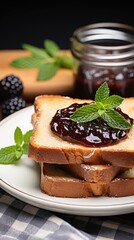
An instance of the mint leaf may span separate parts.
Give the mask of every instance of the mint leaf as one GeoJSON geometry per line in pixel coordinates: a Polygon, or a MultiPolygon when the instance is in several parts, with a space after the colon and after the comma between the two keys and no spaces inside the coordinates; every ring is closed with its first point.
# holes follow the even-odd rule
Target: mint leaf
{"type": "Polygon", "coordinates": [[[22,130],[18,127],[17,127],[14,132],[14,140],[16,144],[17,145],[14,145],[3,148],[0,149],[0,164],[12,164],[16,162],[16,161],[20,159],[23,154],[27,154],[28,152],[28,150],[29,140],[32,133],[32,130],[27,131],[23,136],[22,130]]]}
{"type": "Polygon", "coordinates": [[[23,154],[28,154],[28,150],[29,142],[32,132],[32,130],[27,131],[24,135],[23,140],[24,138],[24,143],[22,147],[23,149],[23,154]]]}
{"type": "Polygon", "coordinates": [[[123,100],[123,98],[117,95],[115,95],[109,96],[109,90],[108,86],[106,82],[104,82],[98,89],[96,93],[95,98],[96,103],[91,104],[81,107],[73,113],[70,117],[71,120],[81,122],[86,122],[91,121],[99,117],[106,121],[109,126],[113,128],[125,130],[125,129],[129,129],[131,128],[131,124],[118,112],[115,110],[113,109],[115,108],[121,104],[123,100]]]}
{"type": "Polygon", "coordinates": [[[29,143],[30,138],[32,133],[32,130],[30,130],[26,132],[23,137],[24,141],[24,143],[29,143]]]}
{"type": "Polygon", "coordinates": [[[12,145],[13,146],[10,146],[0,149],[0,164],[10,164],[14,163],[18,160],[16,156],[16,146],[12,145]]]}
{"type": "Polygon", "coordinates": [[[98,118],[99,116],[98,109],[97,105],[93,103],[94,104],[88,104],[90,105],[83,106],[78,109],[71,115],[70,119],[74,121],[80,122],[84,122],[82,123],[86,122],[91,121],[98,118]]]}
{"type": "Polygon", "coordinates": [[[15,152],[17,160],[19,160],[23,154],[23,152],[17,151],[16,150],[16,154],[15,152]]]}
{"type": "Polygon", "coordinates": [[[24,143],[23,146],[23,154],[28,154],[28,148],[29,144],[28,143],[24,143]]]}
{"type": "Polygon", "coordinates": [[[104,102],[104,106],[105,105],[107,109],[111,109],[116,107],[120,105],[122,103],[123,99],[123,98],[117,95],[113,95],[109,96],[104,102]]]}
{"type": "Polygon", "coordinates": [[[11,66],[18,68],[23,68],[21,69],[26,68],[26,69],[29,68],[27,69],[34,68],[35,68],[41,65],[42,64],[44,59],[41,58],[37,56],[30,56],[32,57],[27,57],[19,58],[15,60],[12,61],[11,66]]]}
{"type": "Polygon", "coordinates": [[[31,56],[22,57],[14,60],[10,63],[10,65],[16,68],[26,69],[37,68],[38,70],[37,80],[41,80],[41,81],[50,79],[51,78],[54,76],[59,68],[64,68],[73,69],[73,58],[70,56],[60,56],[60,51],[59,53],[60,48],[59,47],[54,41],[48,39],[44,40],[44,50],[43,48],[39,48],[30,44],[23,43],[22,48],[30,52],[31,54],[31,56]]]}
{"type": "Polygon", "coordinates": [[[60,63],[60,66],[70,69],[72,69],[73,65],[73,58],[69,56],[63,55],[64,56],[59,56],[58,59],[60,63]]]}
{"type": "Polygon", "coordinates": [[[109,96],[109,90],[108,86],[106,82],[104,82],[98,89],[96,92],[95,99],[96,102],[104,102],[104,100],[106,100],[109,96]]]}
{"type": "Polygon", "coordinates": [[[105,110],[104,109],[100,109],[99,108],[98,113],[101,118],[101,115],[105,113],[105,110]]]}
{"type": "Polygon", "coordinates": [[[23,154],[23,151],[21,149],[20,151],[16,150],[15,155],[16,155],[16,159],[19,160],[23,154]]]}
{"type": "Polygon", "coordinates": [[[120,114],[115,110],[113,109],[110,110],[109,108],[102,116],[102,117],[104,120],[105,121],[106,121],[109,126],[113,128],[125,130],[125,129],[129,129],[131,128],[131,124],[120,114]]]}
{"type": "Polygon", "coordinates": [[[58,45],[53,41],[48,39],[47,38],[44,42],[44,46],[47,52],[50,56],[55,57],[59,51],[60,49],[58,45]]]}
{"type": "Polygon", "coordinates": [[[54,62],[50,63],[48,63],[44,65],[43,64],[39,67],[38,80],[43,81],[41,80],[46,80],[54,76],[58,69],[59,69],[59,65],[54,62]]]}
{"type": "Polygon", "coordinates": [[[49,56],[45,50],[31,45],[29,44],[23,44],[22,47],[24,49],[31,52],[33,55],[46,59],[50,57],[49,56]]]}
{"type": "Polygon", "coordinates": [[[23,135],[21,130],[18,126],[15,130],[14,135],[14,140],[16,144],[16,145],[20,146],[22,143],[23,139],[23,135]]]}

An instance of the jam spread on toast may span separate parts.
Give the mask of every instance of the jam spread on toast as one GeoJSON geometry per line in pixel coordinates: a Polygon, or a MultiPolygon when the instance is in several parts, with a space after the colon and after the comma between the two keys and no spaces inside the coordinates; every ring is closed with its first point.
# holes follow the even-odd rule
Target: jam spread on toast
{"type": "MultiPolygon", "coordinates": [[[[87,105],[87,103],[80,104],[76,103],[73,104],[69,106],[69,107],[57,110],[56,114],[54,115],[50,124],[51,130],[63,139],[69,141],[79,143],[86,146],[91,147],[101,147],[113,144],[126,137],[126,136],[129,131],[129,129],[123,130],[110,127],[103,119],[99,118],[89,122],[83,123],[76,122],[71,120],[70,117],[77,109],[83,106],[87,105]]],[[[122,112],[120,108],[119,108],[114,109],[118,112],[132,125],[133,121],[133,119],[131,118],[126,114],[122,112]]]]}

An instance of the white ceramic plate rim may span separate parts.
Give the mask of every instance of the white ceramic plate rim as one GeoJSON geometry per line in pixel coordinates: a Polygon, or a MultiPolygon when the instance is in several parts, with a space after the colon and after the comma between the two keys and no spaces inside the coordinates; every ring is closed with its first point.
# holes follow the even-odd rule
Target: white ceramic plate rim
{"type": "MultiPolygon", "coordinates": [[[[14,165],[1,165],[1,171],[2,175],[1,180],[1,187],[6,191],[12,195],[25,202],[41,208],[58,212],[79,215],[86,215],[99,216],[112,215],[119,214],[130,213],[134,211],[134,196],[119,198],[113,198],[103,197],[97,198],[81,199],[61,198],[51,197],[41,192],[39,188],[38,190],[31,189],[31,193],[28,193],[29,188],[28,190],[27,185],[24,189],[22,180],[20,178],[20,174],[16,175],[17,179],[21,181],[22,186],[13,185],[11,179],[6,175],[7,173],[6,168],[9,171],[14,171],[14,165]]],[[[17,124],[22,128],[29,130],[29,126],[33,127],[30,122],[31,115],[34,110],[33,106],[30,106],[12,115],[1,121],[0,126],[0,133],[2,132],[4,127],[6,128],[4,130],[9,143],[13,137],[13,131],[11,134],[8,132],[13,124],[15,128],[15,120],[17,120],[17,124]],[[22,118],[25,118],[25,121],[21,121],[22,118]]],[[[23,165],[27,157],[23,157],[21,163],[23,165]]],[[[23,166],[19,165],[18,168],[21,173],[21,167],[23,166]]],[[[35,164],[30,158],[30,164],[35,164]]],[[[32,174],[34,174],[36,170],[34,168],[32,174]]],[[[25,171],[26,169],[25,165],[23,171],[25,171]]]]}

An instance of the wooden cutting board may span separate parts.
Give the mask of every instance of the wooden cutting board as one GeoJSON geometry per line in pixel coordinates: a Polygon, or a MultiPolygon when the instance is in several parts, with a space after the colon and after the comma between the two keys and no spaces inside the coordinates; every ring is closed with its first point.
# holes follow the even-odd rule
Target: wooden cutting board
{"type": "MultiPolygon", "coordinates": [[[[10,67],[10,63],[14,60],[20,57],[28,56],[30,54],[26,51],[22,50],[1,50],[0,53],[0,80],[6,76],[10,74],[14,74],[18,76],[22,80],[24,87],[23,95],[26,100],[34,100],[35,97],[39,95],[46,94],[53,94],[68,95],[72,94],[72,93],[74,89],[74,76],[72,71],[68,69],[59,69],[55,76],[48,80],[44,81],[39,81],[37,80],[37,76],[38,70],[36,69],[18,69],[11,66],[10,67]]],[[[70,54],[70,51],[64,51],[68,54],[70,54]]]]}

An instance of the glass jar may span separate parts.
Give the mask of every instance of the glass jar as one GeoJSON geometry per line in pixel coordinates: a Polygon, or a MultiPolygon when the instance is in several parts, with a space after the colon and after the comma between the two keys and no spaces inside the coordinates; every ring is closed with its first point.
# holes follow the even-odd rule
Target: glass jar
{"type": "Polygon", "coordinates": [[[110,94],[117,94],[123,97],[129,97],[134,96],[134,27],[123,24],[115,23],[96,23],[79,28],[75,30],[71,39],[71,51],[74,57],[74,63],[75,85],[75,97],[83,98],[87,98],[94,99],[95,92],[101,84],[105,81],[108,83],[110,90],[110,94]]]}

